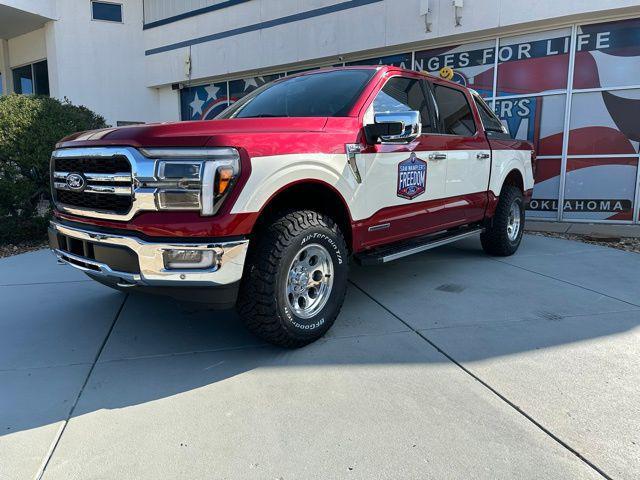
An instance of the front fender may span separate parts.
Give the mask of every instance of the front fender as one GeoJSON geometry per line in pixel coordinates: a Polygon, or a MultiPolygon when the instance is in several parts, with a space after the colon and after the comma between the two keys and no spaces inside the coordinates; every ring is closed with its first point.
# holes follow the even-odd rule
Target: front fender
{"type": "Polygon", "coordinates": [[[360,187],[347,163],[345,155],[331,154],[291,154],[263,157],[257,157],[252,159],[251,175],[233,206],[231,213],[238,213],[259,212],[272,196],[286,187],[304,180],[311,180],[325,183],[332,186],[343,198],[348,205],[355,198],[360,187]]]}

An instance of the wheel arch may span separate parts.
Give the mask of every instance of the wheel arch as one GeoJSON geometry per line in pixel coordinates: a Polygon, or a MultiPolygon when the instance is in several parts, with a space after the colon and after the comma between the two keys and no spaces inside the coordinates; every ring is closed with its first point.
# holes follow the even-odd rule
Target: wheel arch
{"type": "Polygon", "coordinates": [[[349,209],[344,198],[336,188],[322,180],[312,179],[305,179],[284,186],[275,192],[261,208],[252,229],[252,234],[258,232],[265,224],[272,215],[281,210],[293,208],[312,209],[331,216],[338,225],[344,236],[349,250],[353,252],[353,242],[352,221],[349,209]]]}
{"type": "Polygon", "coordinates": [[[532,188],[534,183],[530,157],[532,153],[528,150],[495,150],[492,154],[492,165],[489,186],[490,191],[498,197],[505,185],[513,185],[519,188],[523,193],[532,188]]]}
{"type": "Polygon", "coordinates": [[[510,185],[514,186],[520,189],[520,191],[524,193],[525,189],[524,184],[524,177],[521,171],[516,168],[512,168],[509,172],[505,177],[502,183],[501,193],[505,186],[510,185]]]}

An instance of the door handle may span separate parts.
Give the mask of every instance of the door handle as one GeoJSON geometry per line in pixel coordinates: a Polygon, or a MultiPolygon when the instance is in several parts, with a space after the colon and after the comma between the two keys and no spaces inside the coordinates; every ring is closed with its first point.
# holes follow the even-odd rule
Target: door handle
{"type": "Polygon", "coordinates": [[[431,153],[428,158],[431,160],[443,160],[447,158],[447,155],[443,153],[431,153]]]}
{"type": "Polygon", "coordinates": [[[490,158],[490,154],[486,153],[478,153],[477,155],[477,159],[482,160],[488,159],[490,158]]]}

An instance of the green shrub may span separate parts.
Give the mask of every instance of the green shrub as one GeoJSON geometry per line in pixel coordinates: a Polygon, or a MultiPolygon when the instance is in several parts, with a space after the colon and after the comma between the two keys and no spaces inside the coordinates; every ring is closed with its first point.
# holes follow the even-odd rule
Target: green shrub
{"type": "Polygon", "coordinates": [[[107,126],[103,117],[82,106],[74,106],[67,99],[63,102],[47,97],[16,95],[0,96],[0,244],[42,239],[45,237],[48,213],[48,208],[42,208],[43,202],[50,198],[49,166],[50,156],[58,140],[72,133],[99,128],[103,128],[107,126]]]}

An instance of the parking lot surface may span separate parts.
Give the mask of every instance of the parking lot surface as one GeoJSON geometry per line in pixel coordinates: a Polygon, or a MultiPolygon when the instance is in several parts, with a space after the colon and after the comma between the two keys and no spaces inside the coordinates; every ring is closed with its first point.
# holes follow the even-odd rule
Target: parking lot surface
{"type": "Polygon", "coordinates": [[[0,479],[347,479],[493,479],[640,478],[640,255],[552,238],[526,236],[519,252],[511,258],[488,258],[476,238],[379,267],[353,267],[346,304],[333,329],[321,341],[297,351],[283,350],[263,344],[244,329],[233,312],[208,311],[157,297],[118,293],[95,283],[70,267],[57,265],[49,251],[38,251],[0,260],[0,479]]]}

